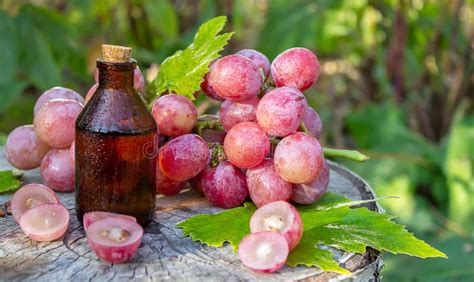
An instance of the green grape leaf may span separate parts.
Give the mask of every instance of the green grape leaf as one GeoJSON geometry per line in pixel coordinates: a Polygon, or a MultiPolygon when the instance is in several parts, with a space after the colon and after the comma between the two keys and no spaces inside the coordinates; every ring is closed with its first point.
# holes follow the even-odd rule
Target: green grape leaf
{"type": "Polygon", "coordinates": [[[196,34],[192,43],[186,49],[177,51],[175,54],[165,59],[161,65],[158,75],[148,86],[147,91],[152,98],[159,96],[162,92],[171,92],[185,96],[190,99],[194,100],[193,94],[200,89],[200,85],[203,80],[204,75],[208,72],[208,65],[215,59],[219,57],[219,52],[224,48],[228,41],[232,37],[233,32],[218,35],[223,29],[227,20],[226,16],[219,16],[208,21],[201,25],[196,34]]]}
{"type": "Polygon", "coordinates": [[[242,238],[250,232],[249,224],[250,218],[256,208],[252,203],[246,202],[243,207],[239,207],[231,209],[215,214],[203,214],[197,215],[177,224],[178,227],[182,229],[185,236],[190,236],[194,241],[198,241],[204,244],[215,247],[221,247],[224,243],[228,242],[232,247],[236,251],[242,238]]]}
{"type": "Polygon", "coordinates": [[[18,173],[11,170],[2,170],[4,171],[0,171],[0,193],[2,193],[15,190],[20,186],[22,182],[18,179],[22,176],[18,173]]]}
{"type": "MultiPolygon", "coordinates": [[[[359,205],[368,201],[353,201],[343,196],[332,193],[326,193],[319,201],[311,205],[303,206],[297,206],[303,221],[304,227],[303,237],[298,245],[290,254],[287,260],[287,265],[292,266],[302,265],[309,266],[316,266],[325,271],[330,271],[343,274],[350,275],[349,271],[343,268],[334,260],[333,255],[327,248],[328,246],[348,252],[364,253],[367,247],[371,247],[380,251],[388,251],[395,254],[402,253],[423,258],[432,257],[442,257],[447,258],[445,254],[430,246],[410,233],[403,226],[392,221],[393,217],[375,212],[364,207],[352,208],[350,206],[359,205]]],[[[228,241],[236,252],[241,239],[249,233],[249,221],[252,214],[255,210],[255,206],[248,202],[243,207],[239,207],[215,214],[206,214],[194,216],[176,225],[184,230],[184,236],[190,236],[194,240],[210,246],[220,247],[228,241]]]]}

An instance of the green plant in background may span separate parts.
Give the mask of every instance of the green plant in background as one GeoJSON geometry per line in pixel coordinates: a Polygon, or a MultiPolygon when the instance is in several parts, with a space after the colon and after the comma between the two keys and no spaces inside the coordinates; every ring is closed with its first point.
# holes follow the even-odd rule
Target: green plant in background
{"type": "MultiPolygon", "coordinates": [[[[474,64],[472,57],[472,39],[474,35],[474,2],[470,0],[413,1],[391,0],[308,0],[160,1],[144,0],[109,1],[75,0],[35,1],[33,6],[25,1],[5,0],[0,3],[0,64],[5,66],[0,79],[0,145],[7,133],[17,126],[31,121],[34,99],[51,86],[63,85],[84,94],[93,82],[92,73],[101,42],[110,42],[132,46],[142,71],[188,45],[201,23],[217,15],[228,15],[227,28],[236,32],[225,51],[232,52],[245,48],[256,48],[271,58],[289,47],[302,46],[314,50],[319,57],[323,74],[314,88],[308,92],[309,102],[322,116],[324,127],[323,144],[333,147],[356,147],[372,157],[363,166],[346,164],[367,179],[379,195],[399,196],[401,200],[385,201],[381,204],[392,213],[400,216],[399,221],[431,241],[440,241],[437,247],[446,252],[450,258],[443,266],[387,257],[384,274],[390,278],[410,279],[414,277],[471,280],[474,274],[466,269],[472,266],[473,256],[474,189],[473,162],[474,118],[472,101],[474,64]],[[396,267],[415,268],[421,269],[399,274],[396,267]]],[[[215,111],[212,105],[203,104],[199,108],[215,111]]],[[[154,72],[148,71],[148,81],[152,81],[154,72]]]]}

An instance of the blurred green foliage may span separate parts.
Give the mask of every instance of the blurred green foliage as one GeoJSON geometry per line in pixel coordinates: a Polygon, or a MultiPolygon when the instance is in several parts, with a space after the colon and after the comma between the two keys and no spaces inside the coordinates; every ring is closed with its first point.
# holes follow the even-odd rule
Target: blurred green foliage
{"type": "MultiPolygon", "coordinates": [[[[474,0],[317,0],[257,0],[161,0],[111,0],[105,1],[83,0],[40,0],[34,1],[2,0],[0,4],[0,63],[3,67],[0,77],[0,143],[14,127],[32,122],[32,110],[35,99],[48,88],[59,85],[69,87],[84,94],[92,84],[95,59],[100,55],[100,44],[106,42],[131,46],[149,81],[156,72],[156,67],[149,67],[189,44],[199,25],[206,20],[217,15],[226,15],[230,18],[226,30],[236,32],[225,52],[230,53],[245,48],[256,48],[271,59],[287,48],[301,46],[314,50],[320,60],[322,73],[317,84],[306,93],[311,104],[322,116],[324,127],[322,143],[334,147],[357,148],[372,157],[366,164],[346,164],[366,178],[380,196],[395,195],[400,199],[383,200],[381,204],[419,235],[423,234],[450,257],[449,262],[425,262],[400,256],[387,258],[385,276],[398,280],[473,280],[474,192],[474,116],[473,112],[474,90],[474,63],[472,59],[474,35],[474,0]],[[400,268],[407,270],[402,276],[400,268]]],[[[197,101],[200,112],[216,110],[216,105],[199,97],[197,101]]]]}

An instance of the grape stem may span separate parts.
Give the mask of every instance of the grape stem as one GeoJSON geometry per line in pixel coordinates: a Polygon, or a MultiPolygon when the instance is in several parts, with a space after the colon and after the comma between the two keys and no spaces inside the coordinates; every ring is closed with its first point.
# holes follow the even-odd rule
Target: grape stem
{"type": "MultiPolygon", "coordinates": [[[[204,129],[212,129],[217,130],[224,131],[224,129],[221,125],[219,120],[199,120],[196,124],[194,128],[194,130],[197,134],[201,136],[204,129]]],[[[203,117],[205,116],[201,116],[201,118],[203,117]]]]}
{"type": "Polygon", "coordinates": [[[324,156],[326,157],[331,158],[342,158],[350,160],[359,162],[363,162],[371,158],[363,154],[356,150],[352,150],[336,149],[323,147],[324,156]]]}

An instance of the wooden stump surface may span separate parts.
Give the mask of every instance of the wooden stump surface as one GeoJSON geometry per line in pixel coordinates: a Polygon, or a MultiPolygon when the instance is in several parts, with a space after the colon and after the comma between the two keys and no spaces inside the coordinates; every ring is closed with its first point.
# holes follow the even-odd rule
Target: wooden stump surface
{"type": "MultiPolygon", "coordinates": [[[[131,279],[140,281],[159,280],[176,280],[183,281],[262,280],[300,280],[323,281],[336,280],[359,281],[378,280],[380,270],[382,266],[382,260],[379,253],[370,249],[364,254],[352,254],[333,250],[336,258],[342,265],[354,273],[352,278],[322,271],[318,268],[299,267],[293,268],[285,266],[275,274],[258,274],[250,271],[243,266],[238,257],[229,246],[218,248],[205,246],[182,235],[182,231],[174,225],[191,216],[201,213],[214,213],[221,210],[210,205],[205,198],[201,198],[190,189],[174,197],[157,197],[157,208],[153,222],[146,228],[142,243],[137,253],[129,262],[122,264],[110,264],[100,261],[88,246],[84,231],[76,218],[74,208],[74,193],[60,193],[59,197],[70,213],[70,225],[66,234],[62,239],[52,242],[35,242],[24,235],[11,215],[0,219],[0,281],[122,281],[131,279]]],[[[366,182],[350,171],[330,161],[331,172],[329,190],[355,200],[374,198],[373,192],[366,182]]],[[[38,170],[26,171],[22,179],[26,183],[42,183],[38,170]]],[[[1,147],[0,170],[12,169],[3,156],[1,147]]],[[[9,201],[12,193],[0,194],[0,204],[9,201]]],[[[370,209],[380,211],[376,203],[366,205],[370,209]]]]}

